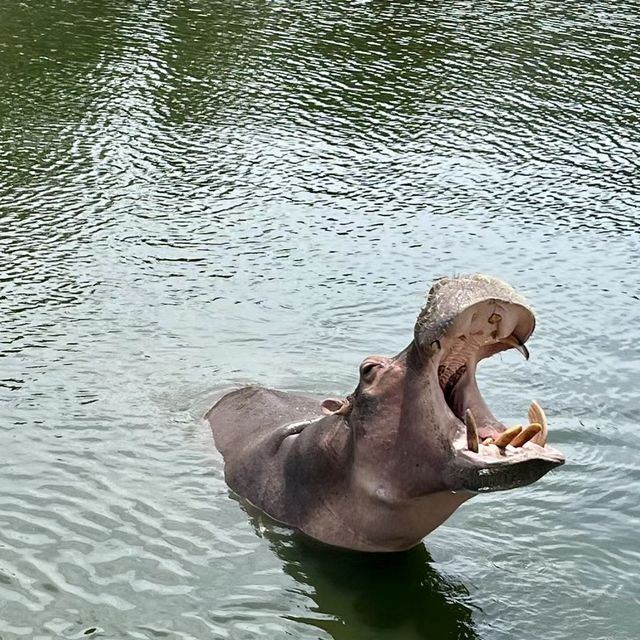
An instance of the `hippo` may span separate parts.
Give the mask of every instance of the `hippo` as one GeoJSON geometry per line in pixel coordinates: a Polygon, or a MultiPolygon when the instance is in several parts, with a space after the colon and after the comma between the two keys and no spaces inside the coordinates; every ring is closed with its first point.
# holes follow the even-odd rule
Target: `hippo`
{"type": "Polygon", "coordinates": [[[225,394],[204,416],[211,426],[215,444],[224,459],[225,480],[233,492],[278,522],[298,530],[320,542],[357,551],[386,552],[409,550],[448,518],[466,500],[481,493],[506,490],[529,485],[565,461],[561,453],[547,445],[548,425],[543,409],[533,401],[524,425],[508,427],[494,417],[479,391],[475,374],[478,362],[507,349],[515,349],[528,358],[526,342],[535,328],[535,316],[525,299],[503,280],[479,274],[437,279],[428,292],[426,302],[417,319],[410,344],[394,357],[368,356],[361,362],[356,390],[344,398],[320,399],[251,385],[225,394]]]}

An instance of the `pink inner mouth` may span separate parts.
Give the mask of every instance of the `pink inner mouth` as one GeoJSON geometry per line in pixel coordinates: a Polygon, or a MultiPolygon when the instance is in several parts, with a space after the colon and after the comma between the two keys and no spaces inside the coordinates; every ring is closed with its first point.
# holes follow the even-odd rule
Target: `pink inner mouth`
{"type": "Polygon", "coordinates": [[[487,438],[497,438],[507,427],[495,417],[485,402],[477,385],[475,372],[480,359],[507,348],[498,340],[487,342],[486,336],[481,334],[472,336],[461,335],[450,342],[450,348],[442,358],[438,368],[439,383],[448,407],[458,420],[464,423],[466,414],[469,409],[475,418],[479,437],[481,441],[487,438]]]}

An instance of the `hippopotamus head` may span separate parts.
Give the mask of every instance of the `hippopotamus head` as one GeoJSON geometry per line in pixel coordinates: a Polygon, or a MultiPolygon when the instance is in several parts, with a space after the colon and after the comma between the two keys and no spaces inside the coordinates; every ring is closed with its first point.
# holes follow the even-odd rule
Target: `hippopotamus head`
{"type": "Polygon", "coordinates": [[[485,275],[437,279],[415,324],[413,341],[396,357],[370,356],[361,363],[358,387],[345,401],[325,401],[325,412],[339,414],[349,425],[352,441],[353,469],[360,484],[393,500],[405,500],[440,492],[479,492],[511,489],[532,483],[565,460],[561,454],[547,445],[547,420],[538,403],[531,403],[527,419],[519,426],[508,428],[492,414],[478,388],[475,375],[479,361],[507,349],[516,349],[529,358],[525,344],[535,327],[534,314],[523,298],[504,282],[485,275]]]}

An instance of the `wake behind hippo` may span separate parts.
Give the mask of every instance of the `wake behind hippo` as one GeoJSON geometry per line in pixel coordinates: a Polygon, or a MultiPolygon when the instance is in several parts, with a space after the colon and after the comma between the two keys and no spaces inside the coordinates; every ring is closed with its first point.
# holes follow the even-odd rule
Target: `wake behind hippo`
{"type": "Polygon", "coordinates": [[[547,445],[547,421],[539,404],[530,405],[528,425],[507,429],[489,410],[478,389],[475,373],[478,361],[513,347],[529,357],[524,345],[534,330],[535,318],[525,300],[504,282],[486,275],[437,279],[429,292],[425,306],[416,320],[412,342],[395,357],[369,356],[361,363],[357,388],[347,398],[320,400],[259,387],[246,387],[225,395],[206,415],[225,463],[225,477],[231,489],[276,520],[297,529],[322,542],[361,551],[398,551],[413,547],[449,517],[465,501],[480,492],[510,489],[530,484],[564,461],[562,454],[547,445]]]}

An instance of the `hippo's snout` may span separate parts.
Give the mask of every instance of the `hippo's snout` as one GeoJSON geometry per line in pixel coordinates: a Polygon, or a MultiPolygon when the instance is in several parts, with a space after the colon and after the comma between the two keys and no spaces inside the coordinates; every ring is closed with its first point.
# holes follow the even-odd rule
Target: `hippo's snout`
{"type": "Polygon", "coordinates": [[[511,335],[521,344],[525,343],[535,329],[535,318],[532,311],[522,296],[506,283],[496,278],[484,275],[475,275],[455,278],[442,278],[436,281],[428,293],[425,305],[418,317],[414,329],[414,340],[421,349],[431,352],[439,348],[438,344],[443,338],[452,334],[471,336],[487,333],[492,337],[510,339],[511,335]],[[490,310],[489,316],[482,313],[482,306],[490,310]]]}

